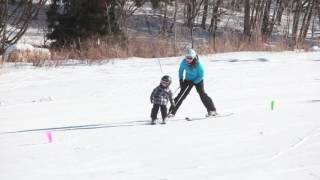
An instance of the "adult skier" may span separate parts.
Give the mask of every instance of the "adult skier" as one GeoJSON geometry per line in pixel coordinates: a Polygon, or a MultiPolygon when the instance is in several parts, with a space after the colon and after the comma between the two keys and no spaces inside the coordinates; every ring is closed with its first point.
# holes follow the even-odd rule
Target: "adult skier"
{"type": "Polygon", "coordinates": [[[202,65],[199,60],[198,56],[195,51],[196,50],[190,49],[188,49],[184,59],[180,62],[179,72],[180,90],[179,94],[174,98],[175,106],[171,106],[169,110],[169,114],[168,117],[173,117],[176,113],[182,103],[188,95],[193,87],[194,86],[195,86],[201,100],[207,111],[207,115],[205,116],[213,116],[217,115],[216,109],[212,100],[205,92],[204,87],[204,69],[202,65]]]}

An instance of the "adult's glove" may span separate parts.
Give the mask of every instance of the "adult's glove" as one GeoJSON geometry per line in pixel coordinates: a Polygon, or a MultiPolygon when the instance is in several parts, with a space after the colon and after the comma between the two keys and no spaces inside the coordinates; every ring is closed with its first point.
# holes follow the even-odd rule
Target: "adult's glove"
{"type": "Polygon", "coordinates": [[[184,87],[185,83],[184,85],[184,80],[182,79],[179,80],[180,86],[180,88],[184,87]]]}
{"type": "Polygon", "coordinates": [[[184,80],[184,85],[187,86],[194,85],[194,83],[190,80],[184,80]]]}

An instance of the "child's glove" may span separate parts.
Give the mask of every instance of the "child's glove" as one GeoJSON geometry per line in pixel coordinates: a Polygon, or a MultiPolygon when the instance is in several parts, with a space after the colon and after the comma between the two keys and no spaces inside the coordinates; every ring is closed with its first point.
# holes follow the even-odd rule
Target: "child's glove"
{"type": "Polygon", "coordinates": [[[173,101],[171,101],[171,105],[170,109],[174,109],[176,106],[175,102],[173,101]]]}

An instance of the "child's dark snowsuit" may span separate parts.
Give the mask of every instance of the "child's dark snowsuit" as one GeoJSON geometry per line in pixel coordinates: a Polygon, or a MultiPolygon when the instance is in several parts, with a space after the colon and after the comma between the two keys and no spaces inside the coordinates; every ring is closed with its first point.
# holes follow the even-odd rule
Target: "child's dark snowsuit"
{"type": "Polygon", "coordinates": [[[160,85],[155,88],[152,93],[150,97],[151,103],[153,103],[154,104],[151,112],[151,118],[153,123],[157,118],[157,116],[159,108],[160,106],[161,111],[162,119],[164,123],[167,116],[167,107],[166,107],[169,101],[173,107],[175,105],[172,97],[172,93],[168,86],[166,87],[160,84],[160,85]]]}

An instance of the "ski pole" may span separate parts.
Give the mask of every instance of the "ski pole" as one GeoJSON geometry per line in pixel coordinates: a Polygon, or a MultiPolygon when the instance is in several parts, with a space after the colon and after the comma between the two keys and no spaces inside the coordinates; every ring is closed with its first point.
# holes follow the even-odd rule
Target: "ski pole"
{"type": "Polygon", "coordinates": [[[182,94],[179,98],[177,102],[175,103],[178,104],[186,92],[190,85],[188,84],[186,88],[185,88],[183,93],[182,94]]]}
{"type": "Polygon", "coordinates": [[[163,73],[162,66],[160,61],[159,58],[157,58],[161,72],[162,73],[163,73]]]}
{"type": "MultiPolygon", "coordinates": [[[[188,89],[190,85],[188,84],[186,88],[185,87],[184,91],[177,101],[176,103],[175,101],[176,106],[178,104],[187,91],[187,89],[188,89]]],[[[170,110],[168,114],[171,114],[172,112],[172,110],[170,110]]],[[[179,86],[177,90],[180,89],[180,86],[179,86]]]]}

